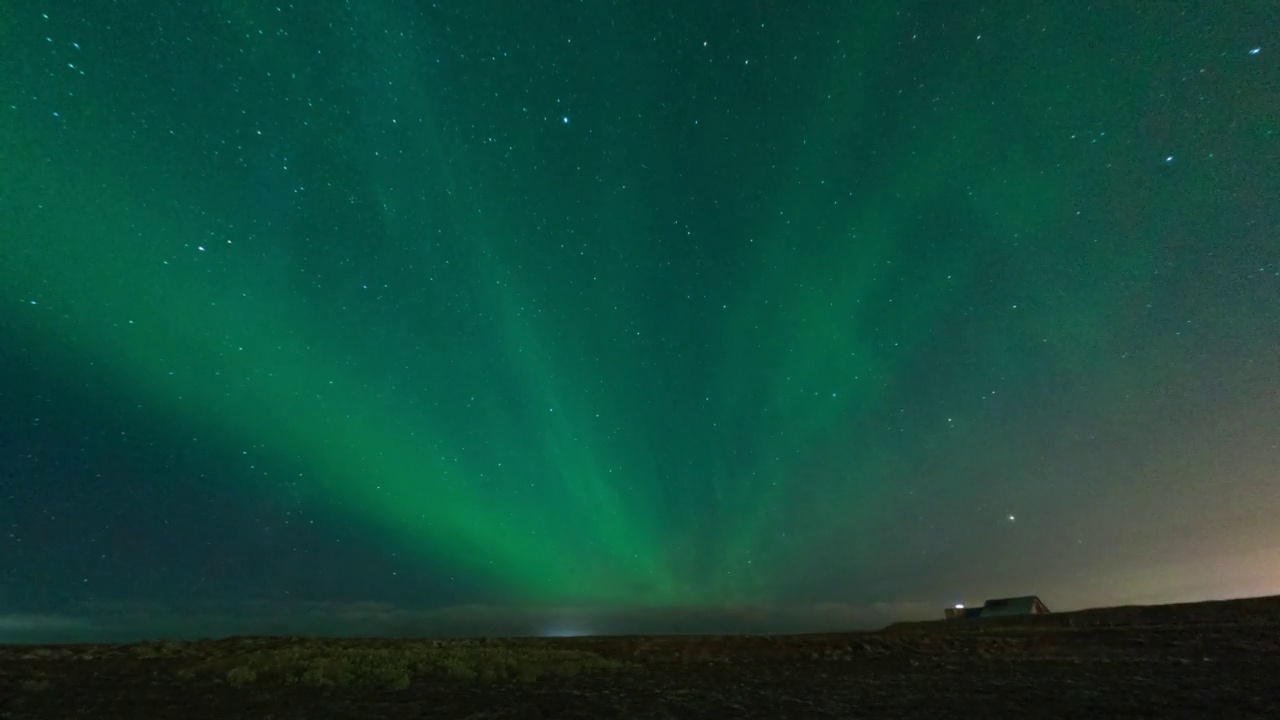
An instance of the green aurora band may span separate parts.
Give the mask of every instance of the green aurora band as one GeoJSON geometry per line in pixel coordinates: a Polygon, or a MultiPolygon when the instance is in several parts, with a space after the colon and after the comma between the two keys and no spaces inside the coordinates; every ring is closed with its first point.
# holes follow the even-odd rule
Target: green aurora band
{"type": "MultiPolygon", "coordinates": [[[[1075,210],[1110,177],[1066,138],[1134,125],[1140,110],[1113,102],[1143,86],[1142,72],[1113,76],[1090,103],[1065,88],[1098,72],[1088,49],[1120,32],[1100,21],[1070,30],[1070,49],[1053,68],[1017,65],[1018,47],[980,48],[949,72],[973,78],[975,61],[996,67],[985,84],[947,86],[948,60],[915,59],[931,79],[901,95],[879,68],[911,34],[905,14],[836,8],[779,20],[771,38],[739,39],[733,53],[771,57],[768,69],[720,59],[712,9],[683,8],[684,21],[707,26],[711,48],[671,47],[658,14],[607,4],[543,16],[505,4],[498,26],[441,12],[407,16],[396,3],[370,2],[358,13],[332,1],[290,10],[230,1],[154,18],[87,4],[119,28],[155,26],[155,43],[84,46],[73,69],[29,76],[37,99],[0,112],[0,228],[0,284],[5,340],[36,348],[69,376],[86,375],[164,424],[261,459],[271,477],[245,477],[246,491],[314,496],[405,551],[481,579],[488,596],[534,602],[666,606],[753,602],[799,593],[817,570],[804,562],[804,549],[842,543],[849,567],[875,567],[877,527],[897,521],[888,490],[909,478],[919,443],[939,451],[991,438],[973,401],[939,389],[928,408],[903,403],[904,388],[923,383],[950,357],[971,385],[1014,395],[1037,374],[1095,369],[1124,331],[1103,328],[1125,280],[1148,275],[1157,258],[1137,244],[1092,241],[1118,232],[1075,210]],[[1070,246],[1043,239],[1075,232],[1070,246]],[[957,347],[953,326],[972,330],[957,347]]],[[[49,48],[17,35],[27,19],[0,22],[4,75],[49,64],[49,48]]],[[[49,17],[46,32],[59,49],[85,32],[80,18],[49,17]]],[[[1104,381],[1116,390],[1153,381],[1115,370],[1104,381]]]]}

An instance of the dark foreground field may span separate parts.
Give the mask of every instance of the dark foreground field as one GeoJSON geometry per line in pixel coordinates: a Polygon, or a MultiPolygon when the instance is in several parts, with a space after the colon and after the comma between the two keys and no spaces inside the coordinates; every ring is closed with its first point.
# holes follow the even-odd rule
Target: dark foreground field
{"type": "Polygon", "coordinates": [[[0,720],[100,718],[314,718],[525,718],[966,718],[1014,717],[1033,718],[1280,718],[1280,597],[1254,600],[1061,614],[1030,622],[901,625],[879,633],[770,637],[645,637],[539,640],[314,640],[290,638],[245,638],[187,643],[150,643],[122,646],[0,646],[0,720]]]}

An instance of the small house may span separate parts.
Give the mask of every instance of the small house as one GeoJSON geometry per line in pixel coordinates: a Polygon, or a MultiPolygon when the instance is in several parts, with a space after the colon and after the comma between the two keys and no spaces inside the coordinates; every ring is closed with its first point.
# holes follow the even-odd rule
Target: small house
{"type": "Polygon", "coordinates": [[[999,617],[1046,614],[1050,613],[1048,607],[1036,596],[1024,596],[1018,597],[987,600],[983,606],[970,608],[959,605],[953,608],[944,608],[944,615],[946,619],[959,619],[983,617],[999,617]]]}
{"type": "Polygon", "coordinates": [[[1031,615],[1049,614],[1051,610],[1036,596],[1017,597],[987,600],[981,611],[981,617],[993,617],[1031,615]]]}

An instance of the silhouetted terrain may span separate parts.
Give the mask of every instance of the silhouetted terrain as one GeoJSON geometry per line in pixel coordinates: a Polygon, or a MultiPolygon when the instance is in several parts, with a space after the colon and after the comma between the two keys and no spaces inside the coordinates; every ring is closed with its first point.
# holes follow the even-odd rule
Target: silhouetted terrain
{"type": "Polygon", "coordinates": [[[215,641],[104,646],[0,646],[0,720],[31,718],[372,718],[591,718],[745,718],[1206,717],[1280,717],[1280,597],[1236,601],[1097,610],[1001,620],[899,624],[875,633],[758,637],[644,637],[471,640],[326,640],[299,638],[237,638],[215,641]]]}

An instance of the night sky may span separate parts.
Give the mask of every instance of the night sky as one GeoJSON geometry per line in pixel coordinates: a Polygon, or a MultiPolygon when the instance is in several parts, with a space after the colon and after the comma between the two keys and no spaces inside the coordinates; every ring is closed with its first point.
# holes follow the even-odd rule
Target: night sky
{"type": "Polygon", "coordinates": [[[940,615],[945,605],[1036,593],[1053,609],[1280,593],[1280,98],[1280,6],[1273,2],[702,2],[543,2],[378,0],[18,3],[0,6],[0,641],[214,635],[243,632],[536,634],[841,629],[940,615]]]}

